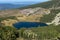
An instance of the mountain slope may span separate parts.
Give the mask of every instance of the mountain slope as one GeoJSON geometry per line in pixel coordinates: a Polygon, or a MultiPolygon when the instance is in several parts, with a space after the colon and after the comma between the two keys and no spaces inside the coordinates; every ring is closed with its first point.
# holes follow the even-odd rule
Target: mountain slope
{"type": "Polygon", "coordinates": [[[38,3],[38,4],[29,5],[30,6],[23,7],[19,9],[25,9],[25,8],[35,8],[35,7],[42,7],[42,8],[51,8],[53,5],[56,6],[57,5],[57,6],[60,6],[60,5],[59,5],[60,3],[59,1],[47,1],[48,2],[38,3]],[[59,4],[57,5],[58,2],[59,2],[59,4]]]}

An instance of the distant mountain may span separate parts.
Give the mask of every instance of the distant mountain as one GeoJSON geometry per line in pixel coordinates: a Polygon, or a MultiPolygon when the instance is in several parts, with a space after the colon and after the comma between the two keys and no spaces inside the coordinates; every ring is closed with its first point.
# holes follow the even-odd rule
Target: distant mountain
{"type": "Polygon", "coordinates": [[[10,4],[4,3],[6,4],[0,4],[0,10],[8,9],[17,8],[25,6],[27,6],[27,4],[10,4]]]}
{"type": "Polygon", "coordinates": [[[14,3],[0,3],[0,10],[10,9],[23,7],[29,5],[36,3],[34,2],[18,2],[14,3]]]}

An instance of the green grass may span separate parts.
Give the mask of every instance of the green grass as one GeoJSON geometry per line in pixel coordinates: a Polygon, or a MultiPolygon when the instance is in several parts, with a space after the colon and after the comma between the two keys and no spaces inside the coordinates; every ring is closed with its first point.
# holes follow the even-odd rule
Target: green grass
{"type": "Polygon", "coordinates": [[[15,35],[17,31],[16,30],[15,28],[7,26],[3,26],[5,27],[0,27],[0,40],[16,40],[16,35],[15,35]]]}
{"type": "MultiPolygon", "coordinates": [[[[56,1],[57,0],[53,1],[49,1],[41,3],[34,4],[27,6],[19,8],[17,9],[21,9],[32,8],[40,7],[45,8],[52,8],[53,4],[55,8],[56,4],[57,6],[58,8],[60,5],[57,5],[57,4],[59,1],[60,0],[56,1]]],[[[59,4],[60,4],[60,3],[59,2],[59,4]]]]}
{"type": "Polygon", "coordinates": [[[27,33],[25,34],[24,32],[27,30],[32,32],[33,33],[37,34],[37,37],[34,38],[41,40],[42,39],[51,39],[52,40],[59,37],[60,39],[60,25],[57,26],[51,25],[48,26],[42,27],[38,26],[40,27],[28,28],[29,29],[25,28],[17,29],[13,27],[6,26],[0,27],[0,39],[3,40],[16,40],[16,38],[24,38],[28,40],[28,39],[32,39],[32,35],[33,37],[32,33],[29,38],[27,33]],[[18,36],[16,36],[17,33],[18,36]],[[27,34],[27,35],[26,36],[26,34],[27,34]]]}
{"type": "MultiPolygon", "coordinates": [[[[41,39],[50,39],[53,40],[54,38],[58,38],[59,37],[60,38],[60,25],[57,26],[54,26],[54,25],[49,25],[49,26],[41,27],[39,26],[40,27],[28,28],[28,29],[26,28],[17,29],[13,27],[9,27],[9,26],[2,26],[0,27],[0,40],[15,40],[20,37],[20,38],[22,37],[22,38],[26,38],[28,40],[28,39],[32,39],[32,37],[33,35],[31,34],[30,37],[28,37],[29,36],[23,33],[27,30],[29,30],[29,31],[31,30],[31,32],[37,34],[37,36],[36,39],[42,40],[41,39]],[[17,36],[17,35],[19,35],[17,36]],[[18,37],[18,36],[20,36],[18,37]]],[[[38,4],[31,5],[26,7],[23,7],[18,9],[25,9],[25,8],[35,8],[35,7],[51,8],[53,4],[55,4],[56,3],[56,1],[48,1],[48,2],[44,2],[44,3],[38,3],[38,4]]],[[[46,22],[51,22],[54,18],[56,16],[56,14],[58,14],[60,12],[60,10],[51,10],[51,13],[47,15],[45,15],[41,18],[41,20],[40,20],[41,22],[45,22],[46,23],[46,22]]],[[[6,20],[6,19],[16,19],[16,17],[15,16],[10,16],[10,17],[2,17],[2,18],[0,18],[0,21],[2,21],[2,20],[6,20]]],[[[58,6],[60,6],[59,4],[58,6]]]]}
{"type": "MultiPolygon", "coordinates": [[[[22,37],[24,34],[25,36],[25,38],[30,38],[28,36],[23,33],[25,30],[31,30],[32,32],[37,34],[38,36],[35,38],[40,39],[51,39],[51,40],[55,38],[60,37],[60,28],[59,30],[60,26],[60,25],[56,26],[52,25],[48,25],[50,26],[40,27],[40,26],[36,28],[37,27],[33,28],[25,29],[20,29],[19,33],[20,32],[22,32],[22,37]]],[[[21,33],[20,34],[21,36],[21,33]]],[[[32,36],[32,35],[31,34],[31,36],[32,36]]],[[[32,38],[31,37],[31,39],[32,39],[32,38]]]]}
{"type": "Polygon", "coordinates": [[[51,13],[47,15],[43,15],[45,16],[41,17],[41,20],[39,21],[44,22],[46,23],[47,22],[52,22],[52,19],[53,21],[57,13],[58,14],[60,11],[60,10],[51,10],[51,13]]]}
{"type": "Polygon", "coordinates": [[[12,19],[16,20],[16,17],[14,16],[11,16],[7,17],[0,17],[0,22],[7,19],[12,19]]]}

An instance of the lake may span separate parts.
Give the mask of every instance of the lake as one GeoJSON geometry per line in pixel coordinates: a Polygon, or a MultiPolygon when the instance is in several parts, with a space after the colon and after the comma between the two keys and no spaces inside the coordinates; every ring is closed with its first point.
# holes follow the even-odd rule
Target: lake
{"type": "Polygon", "coordinates": [[[19,29],[20,28],[29,28],[41,26],[49,26],[47,24],[39,22],[20,22],[13,24],[14,27],[19,29]]]}

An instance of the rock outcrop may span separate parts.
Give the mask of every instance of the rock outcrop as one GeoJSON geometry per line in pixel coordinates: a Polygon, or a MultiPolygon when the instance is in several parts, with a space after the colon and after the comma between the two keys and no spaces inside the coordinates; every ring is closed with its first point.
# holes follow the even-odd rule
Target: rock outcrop
{"type": "Polygon", "coordinates": [[[56,14],[56,16],[52,22],[50,23],[45,23],[49,25],[52,24],[59,25],[60,23],[60,13],[56,14]]]}
{"type": "Polygon", "coordinates": [[[24,9],[20,11],[21,13],[27,15],[27,16],[31,14],[31,15],[34,14],[49,14],[50,12],[50,10],[48,9],[46,9],[38,7],[36,8],[32,8],[24,9]]]}

